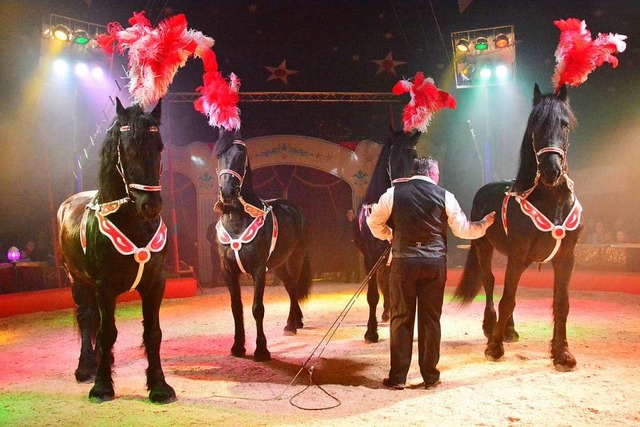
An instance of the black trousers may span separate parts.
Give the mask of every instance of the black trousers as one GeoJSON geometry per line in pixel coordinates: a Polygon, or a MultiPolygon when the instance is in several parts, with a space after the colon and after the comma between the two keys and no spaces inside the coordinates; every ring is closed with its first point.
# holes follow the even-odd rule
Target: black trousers
{"type": "Polygon", "coordinates": [[[390,335],[390,363],[389,380],[394,383],[405,383],[411,362],[416,308],[418,316],[418,352],[420,372],[426,384],[434,383],[441,377],[437,365],[440,357],[441,327],[440,323],[447,272],[445,263],[434,265],[426,263],[424,258],[394,258],[391,265],[389,293],[391,302],[390,335]]]}

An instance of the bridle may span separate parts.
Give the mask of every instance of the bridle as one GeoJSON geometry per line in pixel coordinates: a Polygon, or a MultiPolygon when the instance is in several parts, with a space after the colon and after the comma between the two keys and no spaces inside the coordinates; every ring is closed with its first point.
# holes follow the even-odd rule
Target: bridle
{"type": "MultiPolygon", "coordinates": [[[[87,207],[93,210],[100,211],[103,206],[117,206],[118,208],[123,204],[130,202],[135,204],[135,198],[131,197],[130,189],[149,192],[154,192],[161,191],[161,185],[148,185],[133,183],[129,183],[126,177],[125,171],[125,167],[121,153],[123,146],[122,140],[119,136],[117,147],[117,162],[115,166],[123,181],[126,193],[126,197],[113,201],[101,203],[94,203],[97,201],[94,201],[87,207]]],[[[120,132],[126,132],[131,130],[130,125],[124,125],[119,128],[120,132]]],[[[148,132],[155,133],[159,131],[157,126],[152,125],[148,128],[148,132]]],[[[163,163],[161,162],[160,166],[159,177],[161,176],[163,168],[163,163]]]]}
{"type": "MultiPolygon", "coordinates": [[[[534,182],[532,187],[525,191],[517,194],[521,198],[526,199],[534,190],[538,185],[541,174],[540,171],[540,156],[549,153],[554,153],[559,155],[561,159],[561,168],[562,172],[554,182],[552,186],[556,186],[560,182],[561,178],[565,178],[567,184],[573,193],[573,182],[569,177],[567,173],[568,168],[567,163],[567,155],[570,143],[569,142],[569,133],[570,129],[567,125],[564,129],[564,135],[563,142],[561,147],[553,147],[549,146],[541,148],[540,150],[536,150],[535,137],[534,131],[531,133],[532,145],[536,162],[536,174],[534,178],[534,182]]],[[[512,195],[516,195],[516,192],[511,191],[512,195]]]]}
{"type": "Polygon", "coordinates": [[[243,172],[241,174],[231,169],[220,169],[218,172],[218,178],[225,174],[229,174],[239,180],[240,188],[241,191],[248,166],[248,155],[246,152],[246,144],[241,140],[235,139],[232,144],[240,145],[245,147],[245,163],[243,172]]]}
{"type": "MultiPolygon", "coordinates": [[[[249,165],[249,157],[246,149],[246,145],[244,141],[238,139],[234,139],[233,144],[239,145],[245,148],[245,156],[244,169],[240,175],[240,173],[229,168],[219,169],[217,173],[219,178],[226,174],[230,174],[239,181],[239,191],[237,197],[239,201],[243,206],[245,212],[254,218],[267,215],[272,208],[264,202],[262,202],[262,208],[256,206],[250,203],[245,201],[241,194],[243,184],[249,165]]],[[[221,189],[219,185],[218,199],[220,203],[222,200],[221,189]]]]}

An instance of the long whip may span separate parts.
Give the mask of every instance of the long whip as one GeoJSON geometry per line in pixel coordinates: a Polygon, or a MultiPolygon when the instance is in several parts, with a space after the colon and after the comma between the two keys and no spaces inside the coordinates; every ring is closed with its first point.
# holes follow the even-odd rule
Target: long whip
{"type": "Polygon", "coordinates": [[[295,381],[312,359],[323,343],[324,344],[319,352],[313,365],[307,369],[309,376],[309,383],[304,389],[292,396],[289,400],[290,404],[300,409],[307,410],[323,410],[335,408],[341,405],[341,401],[329,393],[321,386],[314,381],[313,376],[314,369],[322,354],[335,334],[344,319],[365,287],[381,265],[385,262],[391,249],[391,245],[389,245],[362,281],[359,287],[316,346],[301,366],[294,377],[281,393],[274,397],[262,399],[249,398],[233,396],[227,396],[217,395],[215,397],[245,400],[266,401],[279,400],[295,381]],[[318,408],[314,408],[304,407],[294,403],[294,399],[299,396],[314,384],[328,396],[336,402],[334,405],[318,408]]]}

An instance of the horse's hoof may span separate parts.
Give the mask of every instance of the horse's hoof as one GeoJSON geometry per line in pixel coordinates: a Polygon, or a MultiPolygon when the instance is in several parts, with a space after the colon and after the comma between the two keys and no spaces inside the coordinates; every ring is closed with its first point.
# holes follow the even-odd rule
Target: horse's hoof
{"type": "Polygon", "coordinates": [[[559,372],[570,372],[574,370],[575,369],[575,365],[571,367],[566,365],[559,364],[555,364],[554,362],[554,368],[559,372]]]}
{"type": "Polygon", "coordinates": [[[387,310],[386,308],[383,312],[381,320],[383,321],[381,322],[388,322],[390,320],[390,316],[388,308],[387,310]]]}
{"type": "Polygon", "coordinates": [[[496,344],[492,344],[494,345],[488,345],[484,352],[486,358],[492,361],[497,361],[501,359],[503,357],[504,353],[504,348],[502,345],[496,344]]]}
{"type": "Polygon", "coordinates": [[[106,401],[113,400],[115,395],[114,389],[110,387],[104,387],[96,385],[89,391],[89,398],[102,402],[106,401]]]}
{"type": "Polygon", "coordinates": [[[231,354],[235,357],[239,357],[240,358],[245,357],[246,353],[246,348],[245,350],[244,346],[236,346],[234,345],[231,350],[231,354]]]}
{"type": "Polygon", "coordinates": [[[81,367],[83,368],[78,367],[75,372],[75,377],[77,382],[82,383],[88,383],[92,382],[95,378],[96,367],[92,368],[81,367]]]}
{"type": "Polygon", "coordinates": [[[170,403],[176,401],[176,394],[174,389],[168,384],[164,383],[165,384],[155,387],[150,391],[149,396],[149,401],[156,403],[170,403]]]}
{"type": "Polygon", "coordinates": [[[301,320],[296,323],[296,328],[299,329],[300,329],[304,328],[304,324],[301,320]]]}
{"type": "Polygon", "coordinates": [[[562,372],[568,372],[572,371],[576,367],[577,363],[576,359],[574,358],[572,354],[567,351],[561,353],[562,357],[558,357],[554,358],[554,366],[557,371],[562,372]]]}
{"type": "Polygon", "coordinates": [[[519,335],[517,331],[513,330],[506,330],[504,336],[504,342],[509,343],[519,342],[519,335]]]}
{"type": "Polygon", "coordinates": [[[270,352],[266,349],[262,350],[257,350],[254,354],[254,360],[257,362],[264,362],[269,361],[271,360],[271,356],[270,352]]]}
{"type": "Polygon", "coordinates": [[[379,341],[379,336],[377,332],[366,332],[364,337],[366,343],[378,343],[379,341]]]}
{"type": "Polygon", "coordinates": [[[292,336],[297,334],[297,328],[288,324],[283,328],[284,334],[286,336],[292,336]]]}

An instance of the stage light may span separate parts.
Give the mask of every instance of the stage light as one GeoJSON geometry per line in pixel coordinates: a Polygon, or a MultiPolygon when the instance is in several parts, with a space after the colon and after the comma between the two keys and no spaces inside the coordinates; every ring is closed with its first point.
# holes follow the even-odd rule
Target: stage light
{"type": "Polygon", "coordinates": [[[17,247],[13,246],[11,247],[10,247],[7,253],[7,257],[9,261],[14,262],[16,262],[19,258],[20,260],[20,251],[17,247]]]}
{"type": "Polygon", "coordinates": [[[451,46],[453,50],[453,56],[456,84],[456,88],[468,88],[510,84],[515,83],[516,71],[516,38],[514,28],[511,24],[510,26],[482,28],[451,33],[451,46]]]}
{"type": "Polygon", "coordinates": [[[488,41],[486,37],[478,37],[475,42],[475,49],[479,51],[483,51],[488,49],[488,41]]]}
{"type": "Polygon", "coordinates": [[[62,59],[57,59],[53,64],[53,69],[55,74],[59,76],[63,76],[67,74],[69,66],[66,60],[62,59]]]}
{"type": "Polygon", "coordinates": [[[480,78],[484,80],[486,80],[490,79],[492,75],[492,71],[490,67],[486,65],[482,67],[480,71],[480,78]]]}
{"type": "Polygon", "coordinates": [[[104,76],[104,71],[101,67],[97,66],[94,66],[91,71],[91,74],[94,79],[102,79],[104,76]]]}
{"type": "Polygon", "coordinates": [[[495,72],[496,78],[501,79],[505,79],[508,75],[508,68],[505,64],[500,64],[495,67],[495,72]]]}
{"type": "Polygon", "coordinates": [[[89,43],[90,39],[89,35],[88,34],[85,30],[79,29],[74,32],[73,36],[74,38],[73,39],[74,43],[81,45],[85,45],[89,43]]]}
{"type": "Polygon", "coordinates": [[[468,52],[469,50],[469,42],[467,39],[461,38],[463,39],[459,39],[456,44],[456,49],[461,52],[468,52]]]}
{"type": "Polygon", "coordinates": [[[465,82],[469,82],[475,72],[475,66],[473,63],[469,63],[460,73],[460,78],[465,82]]]}
{"type": "Polygon", "coordinates": [[[66,26],[62,24],[58,24],[53,28],[52,33],[53,37],[57,40],[62,41],[69,41],[71,38],[71,33],[70,29],[66,26]]]}
{"type": "Polygon", "coordinates": [[[86,77],[89,73],[89,69],[87,64],[83,62],[79,62],[75,64],[74,71],[77,76],[82,77],[86,77]]]}
{"type": "Polygon", "coordinates": [[[494,40],[494,44],[497,49],[501,49],[509,46],[509,39],[507,35],[505,34],[500,34],[496,36],[494,40]]]}

